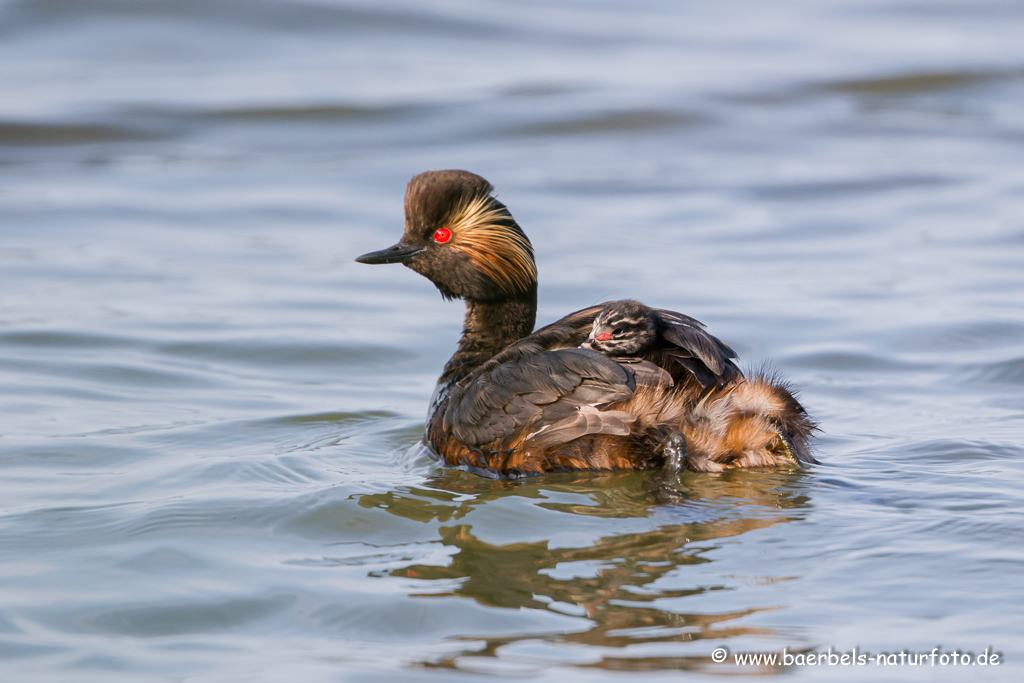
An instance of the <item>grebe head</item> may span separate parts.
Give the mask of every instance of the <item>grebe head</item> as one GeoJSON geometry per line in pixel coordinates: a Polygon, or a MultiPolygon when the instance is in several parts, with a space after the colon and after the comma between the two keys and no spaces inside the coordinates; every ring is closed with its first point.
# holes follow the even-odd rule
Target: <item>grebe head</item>
{"type": "Polygon", "coordinates": [[[405,199],[405,229],[401,240],[391,247],[359,256],[356,261],[370,264],[401,263],[431,280],[446,298],[462,298],[479,301],[488,301],[532,296],[536,288],[536,269],[531,244],[504,205],[491,196],[493,189],[490,183],[478,175],[463,170],[441,170],[422,173],[412,178],[407,187],[405,199]]]}
{"type": "Polygon", "coordinates": [[[590,337],[580,346],[597,350],[610,356],[633,356],[641,354],[651,348],[658,339],[658,328],[656,315],[653,310],[636,301],[630,300],[623,300],[610,303],[595,317],[590,337]]]}

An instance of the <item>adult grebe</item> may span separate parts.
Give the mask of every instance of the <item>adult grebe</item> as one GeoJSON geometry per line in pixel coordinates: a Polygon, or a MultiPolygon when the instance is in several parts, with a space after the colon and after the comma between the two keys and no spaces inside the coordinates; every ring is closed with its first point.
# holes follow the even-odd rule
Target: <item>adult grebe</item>
{"type": "Polygon", "coordinates": [[[734,352],[691,317],[626,301],[589,307],[533,332],[537,305],[537,278],[532,246],[506,207],[492,196],[493,186],[482,177],[463,170],[446,170],[421,173],[409,182],[405,198],[405,233],[393,247],[359,256],[356,261],[370,264],[401,263],[431,280],[446,299],[464,298],[467,306],[462,338],[440,376],[429,410],[425,439],[435,455],[449,465],[513,477],[567,470],[656,469],[716,472],[734,468],[815,463],[807,444],[815,425],[784,383],[767,374],[745,377],[733,362],[734,352]]]}

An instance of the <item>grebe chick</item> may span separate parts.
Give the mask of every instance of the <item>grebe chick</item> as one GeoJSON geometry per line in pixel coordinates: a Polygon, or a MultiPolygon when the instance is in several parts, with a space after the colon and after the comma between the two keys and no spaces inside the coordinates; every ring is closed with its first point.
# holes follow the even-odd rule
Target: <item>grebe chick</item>
{"type": "Polygon", "coordinates": [[[607,304],[595,317],[590,335],[580,347],[594,349],[613,357],[618,356],[637,356],[652,348],[658,340],[658,316],[654,310],[636,301],[624,300],[607,304]]]}
{"type": "Polygon", "coordinates": [[[671,368],[678,365],[687,371],[704,387],[725,385],[741,374],[733,361],[736,357],[735,352],[718,339],[704,332],[704,325],[693,318],[675,312],[651,308],[635,300],[621,300],[606,304],[595,318],[590,334],[580,347],[599,351],[622,362],[625,358],[636,358],[650,361],[661,367],[671,368]]]}
{"type": "Polygon", "coordinates": [[[357,261],[370,264],[401,263],[430,279],[445,298],[466,299],[466,317],[457,349],[444,368],[430,404],[425,439],[433,456],[450,465],[489,475],[517,476],[569,470],[652,469],[709,471],[813,462],[807,443],[815,425],[784,384],[772,376],[744,377],[733,361],[735,353],[689,316],[628,301],[585,308],[533,332],[537,306],[537,280],[532,245],[506,207],[492,196],[493,188],[483,177],[464,171],[449,170],[420,173],[409,182],[405,198],[405,230],[400,242],[389,248],[360,256],[357,261]],[[593,348],[578,348],[589,339],[593,348]]]}

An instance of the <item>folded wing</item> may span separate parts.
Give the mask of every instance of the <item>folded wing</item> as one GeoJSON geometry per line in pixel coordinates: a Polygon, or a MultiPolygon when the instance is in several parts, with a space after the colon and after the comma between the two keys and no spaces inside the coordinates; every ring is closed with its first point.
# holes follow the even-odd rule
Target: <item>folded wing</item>
{"type": "Polygon", "coordinates": [[[729,382],[739,375],[739,370],[733,361],[738,356],[729,346],[705,331],[704,325],[695,319],[679,313],[662,309],[655,309],[660,321],[660,334],[666,344],[662,352],[687,369],[705,387],[729,382]]]}
{"type": "Polygon", "coordinates": [[[611,403],[629,398],[637,388],[633,372],[598,352],[585,349],[572,348],[541,352],[483,368],[454,390],[444,420],[455,438],[468,446],[497,448],[517,437],[524,436],[529,445],[552,446],[589,434],[609,434],[628,435],[635,416],[625,411],[600,409],[611,403]]]}

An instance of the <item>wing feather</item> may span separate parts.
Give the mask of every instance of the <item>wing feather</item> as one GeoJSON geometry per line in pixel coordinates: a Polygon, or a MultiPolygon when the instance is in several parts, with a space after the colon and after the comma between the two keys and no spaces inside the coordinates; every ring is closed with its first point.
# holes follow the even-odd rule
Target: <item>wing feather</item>
{"type": "Polygon", "coordinates": [[[545,446],[565,443],[586,433],[629,434],[629,425],[635,418],[625,411],[601,411],[599,407],[630,397],[637,386],[633,373],[602,354],[588,349],[570,348],[544,352],[505,362],[488,371],[475,373],[468,378],[465,386],[454,389],[444,418],[445,424],[459,441],[473,447],[488,445],[499,447],[501,443],[535,427],[545,446]]]}
{"type": "Polygon", "coordinates": [[[624,436],[630,435],[631,424],[636,418],[631,412],[617,410],[601,411],[592,406],[582,406],[571,415],[546,427],[540,431],[527,437],[532,447],[547,447],[562,444],[588,434],[606,434],[624,436]]]}
{"type": "Polygon", "coordinates": [[[732,359],[738,358],[736,352],[723,342],[705,331],[703,324],[693,318],[677,312],[660,309],[654,309],[660,320],[662,338],[674,347],[664,351],[693,374],[704,387],[710,386],[720,381],[727,381],[738,375],[739,371],[732,359]]]}

